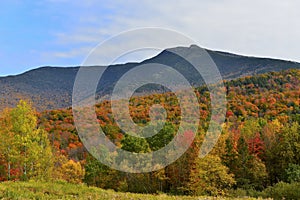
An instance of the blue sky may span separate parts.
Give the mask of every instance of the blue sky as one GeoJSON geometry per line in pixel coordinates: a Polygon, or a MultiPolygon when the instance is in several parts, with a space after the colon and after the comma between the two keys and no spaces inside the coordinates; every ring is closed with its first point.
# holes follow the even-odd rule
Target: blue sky
{"type": "Polygon", "coordinates": [[[250,1],[240,0],[179,0],[175,1],[167,0],[162,1],[154,0],[129,0],[125,1],[119,0],[112,1],[96,0],[77,1],[71,0],[2,0],[0,8],[0,76],[20,73],[41,66],[79,66],[91,49],[104,40],[122,31],[135,28],[152,26],[173,29],[189,36],[196,40],[200,46],[212,49],[228,51],[241,54],[265,57],[281,58],[289,60],[300,61],[300,26],[299,22],[300,16],[299,8],[300,2],[296,0],[254,0],[250,1]]]}

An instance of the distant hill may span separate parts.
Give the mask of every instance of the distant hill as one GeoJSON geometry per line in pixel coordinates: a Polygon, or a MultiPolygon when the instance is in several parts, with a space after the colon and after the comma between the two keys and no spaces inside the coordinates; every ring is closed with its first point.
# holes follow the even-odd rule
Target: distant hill
{"type": "MultiPolygon", "coordinates": [[[[38,110],[54,109],[63,108],[71,106],[71,99],[74,81],[79,67],[41,67],[16,76],[0,77],[0,84],[1,88],[0,95],[0,109],[7,107],[15,106],[19,99],[27,99],[32,101],[38,110]]],[[[293,68],[300,69],[300,63],[274,59],[250,57],[223,52],[207,50],[211,57],[218,67],[223,79],[228,80],[250,75],[259,74],[272,71],[279,71],[293,68]]],[[[140,64],[151,63],[159,63],[168,65],[175,68],[189,80],[192,85],[197,86],[203,84],[202,78],[191,65],[181,58],[166,49],[156,56],[140,63],[128,63],[109,66],[105,72],[103,77],[100,81],[98,88],[98,93],[102,95],[109,94],[112,90],[116,82],[124,73],[140,64]]],[[[185,55],[191,57],[197,57],[197,46],[193,45],[189,47],[178,47],[171,49],[182,52],[185,55]]]]}

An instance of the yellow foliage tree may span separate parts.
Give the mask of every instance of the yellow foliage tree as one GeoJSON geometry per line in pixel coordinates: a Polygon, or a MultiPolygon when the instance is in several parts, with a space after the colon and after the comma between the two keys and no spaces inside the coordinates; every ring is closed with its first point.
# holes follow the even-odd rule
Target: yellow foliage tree
{"type": "Polygon", "coordinates": [[[69,160],[68,162],[62,165],[61,172],[63,176],[63,179],[71,183],[81,183],[84,177],[85,173],[85,171],[81,164],[78,162],[72,161],[74,160],[69,160]]]}
{"type": "Polygon", "coordinates": [[[1,142],[0,149],[0,153],[6,159],[8,180],[11,176],[10,172],[12,167],[19,172],[14,179],[20,179],[25,180],[32,179],[45,180],[50,179],[53,168],[52,152],[49,140],[48,139],[48,134],[42,129],[37,127],[37,117],[35,111],[30,104],[25,101],[21,100],[16,108],[3,112],[0,121],[0,136],[1,142]]]}

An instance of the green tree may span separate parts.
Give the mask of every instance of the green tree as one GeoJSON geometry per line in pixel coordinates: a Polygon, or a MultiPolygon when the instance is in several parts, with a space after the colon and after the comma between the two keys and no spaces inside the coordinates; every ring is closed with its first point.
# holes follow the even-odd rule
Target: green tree
{"type": "Polygon", "coordinates": [[[218,156],[212,155],[207,155],[206,157],[197,159],[191,174],[189,182],[187,188],[191,194],[196,195],[210,195],[214,196],[221,195],[225,195],[231,187],[235,184],[234,175],[229,173],[229,169],[223,165],[221,160],[218,156]]]}
{"type": "Polygon", "coordinates": [[[4,148],[8,165],[8,178],[10,178],[10,166],[12,165],[17,168],[21,171],[22,175],[21,179],[25,180],[32,179],[50,179],[53,167],[53,160],[52,152],[48,138],[47,134],[44,130],[37,127],[37,117],[31,105],[21,99],[17,107],[12,109],[9,114],[5,114],[4,118],[1,121],[1,126],[7,126],[3,130],[5,135],[12,138],[6,140],[6,143],[4,148]]]}
{"type": "Polygon", "coordinates": [[[300,182],[300,165],[295,164],[291,164],[291,162],[288,167],[285,171],[286,175],[286,179],[289,183],[296,182],[300,182]]]}
{"type": "MultiPolygon", "coordinates": [[[[148,128],[143,131],[154,132],[154,131],[158,132],[157,134],[152,137],[150,137],[146,139],[148,143],[150,148],[152,151],[156,151],[162,148],[168,144],[173,138],[176,130],[173,124],[169,122],[166,122],[166,123],[161,130],[156,130],[159,129],[157,128],[162,126],[161,124],[149,126],[148,128]]],[[[160,123],[162,122],[157,122],[160,123]]]]}
{"type": "Polygon", "coordinates": [[[228,138],[225,141],[225,152],[223,156],[222,157],[223,163],[232,171],[237,171],[237,168],[241,166],[237,166],[238,153],[237,152],[234,148],[232,139],[228,138]]]}
{"type": "Polygon", "coordinates": [[[285,180],[285,169],[287,169],[288,168],[290,164],[300,164],[300,128],[299,123],[295,122],[290,125],[282,128],[282,133],[278,136],[280,141],[274,150],[274,154],[277,158],[275,173],[276,175],[277,173],[277,179],[280,180],[285,180]]]}
{"type": "Polygon", "coordinates": [[[237,186],[243,188],[247,189],[251,188],[258,189],[263,189],[266,183],[265,184],[268,174],[267,176],[266,168],[264,164],[260,159],[253,155],[249,153],[248,145],[245,140],[243,136],[241,136],[238,141],[237,147],[238,155],[236,162],[237,168],[236,168],[232,171],[235,175],[236,180],[237,182],[237,186]]]}
{"type": "Polygon", "coordinates": [[[86,158],[85,171],[84,182],[88,184],[89,185],[99,187],[105,189],[113,189],[117,191],[126,191],[127,187],[124,174],[108,167],[101,163],[91,155],[88,155],[87,160],[86,158]]]}
{"type": "Polygon", "coordinates": [[[123,151],[124,150],[137,153],[145,153],[150,152],[150,148],[148,143],[146,139],[144,138],[139,138],[128,134],[126,134],[122,140],[121,143],[123,151]]]}

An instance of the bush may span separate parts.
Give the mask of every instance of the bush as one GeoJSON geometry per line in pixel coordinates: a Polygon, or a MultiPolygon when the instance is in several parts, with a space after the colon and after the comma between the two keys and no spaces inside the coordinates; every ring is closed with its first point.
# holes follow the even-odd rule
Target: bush
{"type": "Polygon", "coordinates": [[[278,199],[279,200],[283,199],[292,200],[300,199],[300,183],[290,183],[280,182],[275,185],[267,188],[262,192],[263,196],[264,197],[268,198],[269,197],[273,198],[274,200],[278,199]]]}
{"type": "Polygon", "coordinates": [[[290,163],[288,168],[285,170],[286,176],[286,178],[289,183],[296,182],[300,182],[300,165],[294,164],[292,164],[290,163]]]}
{"type": "Polygon", "coordinates": [[[240,198],[251,197],[258,198],[263,196],[263,193],[259,191],[252,189],[246,189],[238,188],[234,190],[230,190],[229,193],[229,195],[227,196],[231,197],[240,198]]]}

